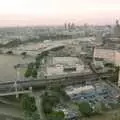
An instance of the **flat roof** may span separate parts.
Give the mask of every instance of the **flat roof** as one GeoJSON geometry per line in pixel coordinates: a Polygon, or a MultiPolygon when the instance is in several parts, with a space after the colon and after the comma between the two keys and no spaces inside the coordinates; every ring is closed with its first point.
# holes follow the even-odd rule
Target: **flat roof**
{"type": "Polygon", "coordinates": [[[69,65],[82,64],[82,63],[81,59],[80,59],[76,57],[53,57],[53,64],[64,64],[69,65]]]}

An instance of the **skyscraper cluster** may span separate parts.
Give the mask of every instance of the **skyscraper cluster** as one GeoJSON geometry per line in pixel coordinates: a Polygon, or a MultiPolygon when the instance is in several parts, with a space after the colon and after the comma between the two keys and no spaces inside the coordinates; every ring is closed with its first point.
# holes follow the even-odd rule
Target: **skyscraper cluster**
{"type": "Polygon", "coordinates": [[[68,22],[70,23],[65,23],[64,26],[66,30],[70,30],[75,29],[75,24],[73,23],[68,22]]]}

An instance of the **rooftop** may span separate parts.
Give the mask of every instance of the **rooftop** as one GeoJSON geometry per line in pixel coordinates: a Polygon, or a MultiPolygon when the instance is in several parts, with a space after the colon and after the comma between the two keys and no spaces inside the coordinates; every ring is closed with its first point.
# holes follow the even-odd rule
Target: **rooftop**
{"type": "Polygon", "coordinates": [[[69,65],[82,64],[82,62],[79,58],[75,57],[53,57],[53,64],[60,64],[69,65]]]}

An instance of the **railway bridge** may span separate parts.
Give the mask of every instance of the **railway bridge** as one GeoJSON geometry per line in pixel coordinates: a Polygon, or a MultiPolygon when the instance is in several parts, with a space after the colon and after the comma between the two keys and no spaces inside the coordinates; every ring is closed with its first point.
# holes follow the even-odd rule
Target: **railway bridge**
{"type": "MultiPolygon", "coordinates": [[[[12,81],[4,82],[0,82],[0,97],[15,95],[16,95],[16,97],[20,94],[26,94],[30,93],[37,88],[38,89],[44,89],[45,87],[54,86],[62,85],[63,86],[75,85],[80,84],[85,84],[87,80],[88,81],[95,81],[99,80],[97,75],[93,73],[89,74],[80,74],[76,75],[72,74],[68,76],[66,75],[67,76],[62,76],[58,78],[57,77],[53,78],[45,78],[37,80],[26,80],[12,81]]],[[[99,75],[103,76],[107,76],[105,77],[112,75],[108,73],[102,73],[99,75]]]]}

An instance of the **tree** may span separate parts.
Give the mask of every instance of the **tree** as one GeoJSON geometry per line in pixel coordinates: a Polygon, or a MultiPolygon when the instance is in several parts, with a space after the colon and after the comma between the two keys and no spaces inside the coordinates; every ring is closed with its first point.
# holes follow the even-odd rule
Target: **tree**
{"type": "Polygon", "coordinates": [[[44,102],[43,105],[43,110],[45,114],[51,113],[52,111],[52,105],[50,103],[46,102],[44,102]]]}
{"type": "Polygon", "coordinates": [[[26,56],[28,54],[26,52],[22,52],[21,55],[26,56]]]}
{"type": "Polygon", "coordinates": [[[58,102],[59,104],[59,98],[56,96],[48,96],[48,94],[45,94],[43,97],[43,104],[42,102],[43,107],[43,111],[48,114],[49,113],[53,112],[52,111],[52,107],[56,105],[58,102]]]}
{"type": "Polygon", "coordinates": [[[29,95],[24,95],[21,100],[21,102],[23,110],[29,112],[27,113],[35,112],[37,109],[35,103],[35,99],[32,97],[27,96],[29,95]]]}
{"type": "Polygon", "coordinates": [[[33,112],[31,118],[32,116],[32,120],[40,120],[40,116],[37,112],[33,112]]]}
{"type": "Polygon", "coordinates": [[[55,107],[58,103],[59,105],[60,101],[62,101],[67,102],[65,100],[69,99],[65,96],[67,96],[64,90],[59,87],[53,87],[49,88],[49,90],[47,92],[46,91],[42,97],[43,98],[42,101],[43,103],[42,104],[43,110],[46,116],[50,116],[48,117],[49,119],[47,120],[64,120],[64,117],[60,117],[63,116],[61,114],[63,113],[59,112],[61,113],[57,112],[53,112],[53,107],[55,107]]]}
{"type": "Polygon", "coordinates": [[[30,97],[27,95],[23,95],[21,99],[21,104],[23,111],[24,109],[25,120],[39,120],[40,118],[39,114],[37,112],[37,107],[36,106],[34,97],[30,97]]]}
{"type": "Polygon", "coordinates": [[[114,83],[118,83],[118,77],[119,71],[119,67],[115,66],[114,69],[115,69],[113,73],[112,74],[112,75],[109,79],[110,81],[114,83]]]}
{"type": "Polygon", "coordinates": [[[40,62],[38,61],[36,61],[35,66],[36,64],[36,69],[38,69],[40,65],[40,62]]]}
{"type": "Polygon", "coordinates": [[[109,67],[113,68],[114,66],[114,64],[112,63],[105,63],[106,68],[107,67],[109,67]]]}
{"type": "Polygon", "coordinates": [[[95,104],[94,113],[99,114],[103,113],[102,112],[102,108],[101,103],[99,103],[99,102],[95,104]]]}
{"type": "Polygon", "coordinates": [[[51,90],[55,92],[56,94],[55,95],[61,98],[65,101],[69,101],[70,99],[70,98],[63,89],[59,86],[54,86],[56,87],[51,87],[51,90]]]}
{"type": "Polygon", "coordinates": [[[32,77],[35,78],[37,77],[37,70],[35,68],[32,72],[32,77]]]}
{"type": "Polygon", "coordinates": [[[61,110],[60,112],[53,112],[48,115],[48,120],[64,120],[65,115],[64,114],[61,110]]]}
{"type": "Polygon", "coordinates": [[[33,75],[33,76],[37,76],[34,74],[36,74],[34,70],[33,72],[34,67],[34,63],[30,63],[29,62],[28,67],[24,75],[24,77],[28,78],[29,77],[33,75]]]}
{"type": "Polygon", "coordinates": [[[34,67],[34,63],[29,63],[28,66],[29,69],[33,69],[34,67]]]}
{"type": "Polygon", "coordinates": [[[81,113],[85,116],[89,117],[92,113],[92,109],[88,102],[81,102],[79,105],[79,109],[81,113]]]}
{"type": "Polygon", "coordinates": [[[31,76],[32,74],[32,69],[28,68],[25,73],[24,76],[25,77],[27,78],[31,76]]]}
{"type": "Polygon", "coordinates": [[[7,54],[13,54],[13,52],[12,51],[8,51],[7,54]]]}
{"type": "Polygon", "coordinates": [[[101,103],[101,107],[102,111],[107,111],[108,109],[108,107],[103,103],[101,103]]]}

